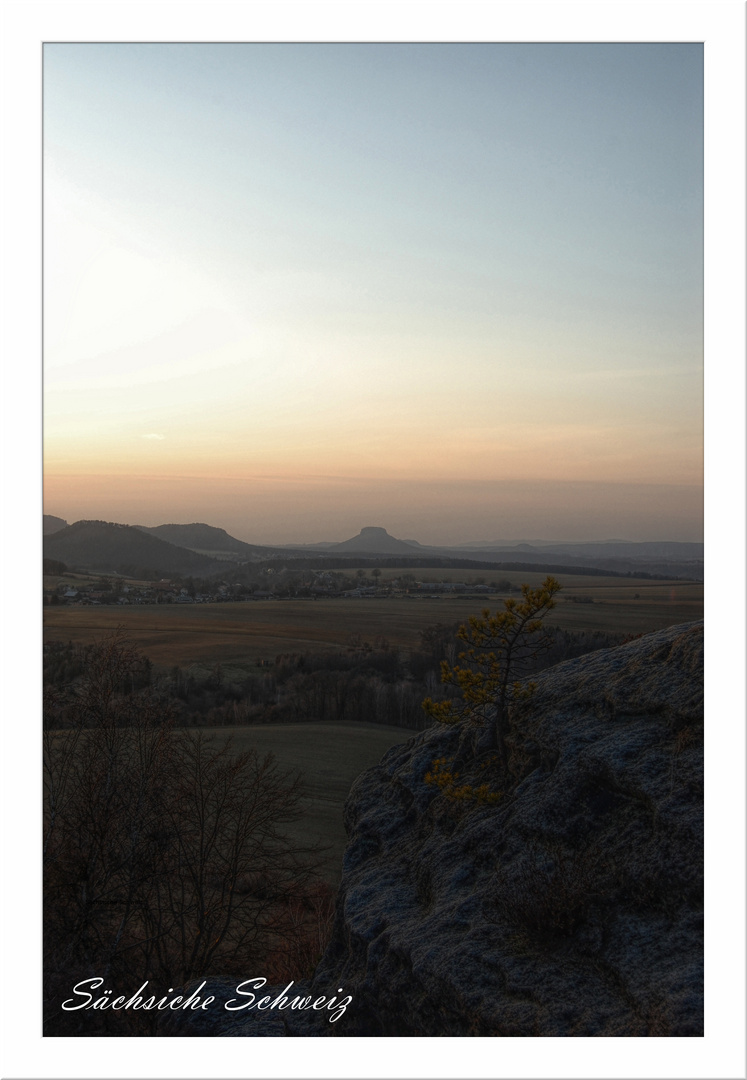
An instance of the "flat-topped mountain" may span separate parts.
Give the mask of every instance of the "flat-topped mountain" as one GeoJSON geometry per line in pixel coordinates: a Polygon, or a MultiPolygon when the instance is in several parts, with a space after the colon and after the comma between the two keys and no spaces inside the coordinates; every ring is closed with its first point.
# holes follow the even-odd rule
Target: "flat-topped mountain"
{"type": "Polygon", "coordinates": [[[345,551],[375,554],[413,554],[414,550],[413,544],[390,536],[384,527],[363,527],[358,535],[341,543],[333,545],[329,550],[335,552],[341,552],[345,551]]]}
{"type": "MultiPolygon", "coordinates": [[[[475,563],[518,564],[551,572],[567,567],[569,571],[582,572],[590,568],[617,574],[645,573],[668,577],[684,577],[703,580],[703,545],[699,543],[677,542],[637,542],[613,541],[580,543],[552,542],[537,540],[512,542],[467,542],[459,546],[424,544],[414,539],[400,539],[391,535],[381,526],[364,526],[358,535],[344,541],[309,544],[258,545],[239,540],[222,528],[203,523],[176,524],[172,523],[151,527],[139,525],[132,527],[142,534],[223,563],[255,562],[270,558],[300,558],[310,555],[339,557],[342,565],[357,557],[439,558],[468,560],[475,563]]],[[[63,519],[44,515],[44,535],[50,536],[69,528],[63,519]]],[[[166,566],[161,572],[184,573],[173,566],[166,566]]],[[[108,568],[112,565],[105,552],[101,554],[108,568]]],[[[204,568],[185,571],[191,573],[208,573],[204,568]]],[[[94,561],[89,557],[87,564],[94,568],[94,561]]],[[[49,555],[66,561],[64,556],[49,555]]]]}
{"type": "Polygon", "coordinates": [[[343,542],[295,546],[295,550],[319,550],[343,556],[368,555],[441,557],[505,563],[516,562],[544,567],[553,564],[567,566],[570,571],[590,566],[622,574],[639,571],[667,576],[686,576],[702,580],[703,572],[703,543],[675,542],[630,542],[620,541],[576,543],[537,541],[520,541],[470,542],[459,545],[440,545],[424,544],[414,539],[401,539],[391,536],[385,528],[369,526],[362,529],[358,535],[343,542]]]}

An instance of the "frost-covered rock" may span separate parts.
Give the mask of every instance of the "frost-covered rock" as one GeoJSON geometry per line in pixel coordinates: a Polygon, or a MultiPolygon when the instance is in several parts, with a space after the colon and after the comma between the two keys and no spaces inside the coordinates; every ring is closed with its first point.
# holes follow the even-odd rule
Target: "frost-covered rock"
{"type": "Polygon", "coordinates": [[[700,623],[675,627],[550,668],[537,677],[536,693],[514,711],[511,776],[500,779],[504,796],[495,804],[456,803],[423,779],[435,758],[465,759],[465,733],[437,726],[392,749],[356,781],[346,804],[347,847],[332,940],[307,989],[310,995],[331,995],[341,987],[353,998],[340,1020],[330,1025],[323,1013],[224,1014],[219,1028],[169,1032],[175,1034],[334,1036],[697,1036],[703,1033],[702,964],[702,865],[703,627],[700,623]]]}
{"type": "Polygon", "coordinates": [[[539,675],[536,693],[514,716],[516,784],[496,806],[456,806],[422,780],[434,758],[457,755],[459,732],[436,727],[389,751],[381,764],[360,776],[345,807],[349,835],[333,940],[314,978],[314,986],[345,985],[354,998],[342,1030],[348,1035],[695,1036],[702,1034],[702,711],[703,631],[701,623],[675,627],[556,666],[539,675]]]}

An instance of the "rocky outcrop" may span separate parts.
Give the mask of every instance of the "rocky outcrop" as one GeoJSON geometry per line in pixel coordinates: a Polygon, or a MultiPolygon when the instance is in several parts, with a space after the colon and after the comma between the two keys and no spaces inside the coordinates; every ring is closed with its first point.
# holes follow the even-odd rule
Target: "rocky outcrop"
{"type": "Polygon", "coordinates": [[[702,968],[702,704],[703,632],[701,623],[675,627],[556,666],[538,676],[536,693],[514,712],[510,775],[490,779],[504,788],[499,802],[481,805],[457,802],[423,780],[435,758],[465,760],[464,731],[437,726],[390,750],[379,765],[362,774],[352,789],[344,812],[349,836],[332,940],[306,991],[313,996],[345,992],[353,997],[343,1017],[331,1025],[322,1013],[233,1014],[218,1035],[268,1034],[358,1036],[697,1036],[703,1033],[702,968]],[[254,1024],[271,1018],[276,1027],[261,1032],[254,1024]]]}

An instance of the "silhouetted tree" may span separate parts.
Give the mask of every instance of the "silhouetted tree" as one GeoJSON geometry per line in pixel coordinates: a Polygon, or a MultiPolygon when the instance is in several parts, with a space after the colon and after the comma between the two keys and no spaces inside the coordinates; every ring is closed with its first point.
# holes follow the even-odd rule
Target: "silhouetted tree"
{"type": "Polygon", "coordinates": [[[125,693],[143,658],[120,631],[86,651],[83,673],[67,690],[52,689],[55,710],[68,727],[44,732],[45,1009],[49,1033],[69,1033],[70,1015],[59,1012],[59,994],[70,992],[71,981],[96,975],[125,984],[149,979],[168,988],[208,973],[243,974],[299,931],[299,907],[313,878],[314,849],[297,844],[287,837],[286,826],[299,815],[300,781],[278,767],[271,756],[262,758],[254,752],[235,753],[230,741],[214,745],[201,732],[174,729],[172,708],[149,689],[125,693]]]}
{"type": "Polygon", "coordinates": [[[442,723],[453,724],[463,722],[481,727],[484,731],[478,743],[481,749],[498,751],[503,766],[507,764],[506,742],[510,728],[510,706],[516,701],[532,693],[535,685],[522,681],[538,654],[551,646],[554,637],[544,630],[543,619],[555,605],[555,597],[561,587],[554,577],[548,576],[537,590],[525,585],[521,587],[522,599],[508,598],[503,601],[504,609],[492,616],[487,608],[480,617],[470,617],[468,624],[459,627],[457,636],[469,646],[458,655],[460,663],[452,667],[446,660],[441,663],[442,683],[459,688],[461,697],[438,702],[428,698],[422,703],[426,713],[442,723]]]}

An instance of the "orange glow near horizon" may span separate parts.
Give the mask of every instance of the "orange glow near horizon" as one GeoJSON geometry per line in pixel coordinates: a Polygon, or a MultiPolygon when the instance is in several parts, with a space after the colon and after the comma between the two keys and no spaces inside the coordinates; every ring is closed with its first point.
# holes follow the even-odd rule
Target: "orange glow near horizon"
{"type": "Polygon", "coordinates": [[[134,433],[86,431],[83,422],[76,433],[45,438],[45,472],[47,476],[89,475],[211,477],[240,481],[262,477],[289,479],[336,476],[391,479],[569,480],[596,482],[693,484],[702,482],[702,458],[691,432],[663,427],[654,433],[642,423],[574,424],[499,420],[492,426],[464,426],[444,422],[431,425],[415,412],[408,426],[362,419],[357,428],[344,421],[326,428],[316,418],[277,430],[257,426],[249,433],[231,424],[216,425],[215,416],[203,424],[161,425],[161,431],[134,433]]]}
{"type": "Polygon", "coordinates": [[[53,45],[45,46],[45,495],[52,514],[142,523],[203,519],[251,539],[298,540],[355,534],[365,522],[422,535],[691,538],[702,529],[702,47],[698,45],[288,46],[53,45]]]}
{"type": "Polygon", "coordinates": [[[250,543],[299,543],[347,539],[366,525],[382,525],[393,535],[426,543],[456,543],[478,540],[542,538],[574,540],[629,539],[702,540],[702,488],[695,486],[578,483],[565,481],[391,480],[344,477],[257,477],[244,479],[117,475],[45,477],[45,511],[71,522],[84,518],[148,525],[202,521],[217,526],[250,543]],[[663,522],[659,531],[651,527],[652,519],[663,522]]]}

